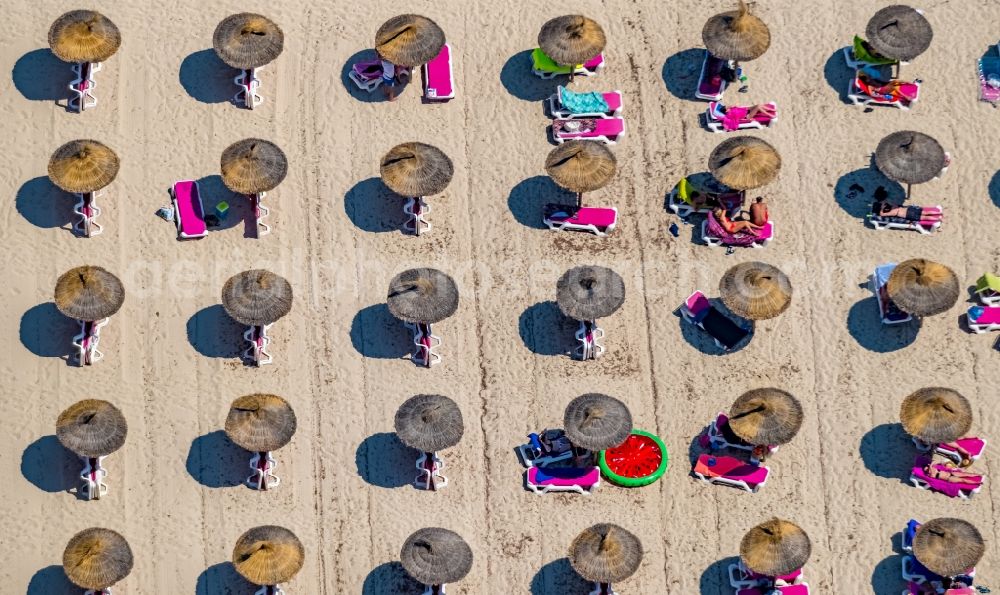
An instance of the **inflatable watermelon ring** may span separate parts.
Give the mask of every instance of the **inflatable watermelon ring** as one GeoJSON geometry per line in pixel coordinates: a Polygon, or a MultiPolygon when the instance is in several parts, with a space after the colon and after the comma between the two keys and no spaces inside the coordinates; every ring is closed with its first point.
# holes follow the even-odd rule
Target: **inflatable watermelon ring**
{"type": "Polygon", "coordinates": [[[633,429],[630,435],[622,445],[600,452],[599,465],[603,475],[612,482],[627,487],[639,487],[651,484],[661,477],[668,468],[669,456],[666,446],[660,438],[653,434],[642,430],[633,429]]]}

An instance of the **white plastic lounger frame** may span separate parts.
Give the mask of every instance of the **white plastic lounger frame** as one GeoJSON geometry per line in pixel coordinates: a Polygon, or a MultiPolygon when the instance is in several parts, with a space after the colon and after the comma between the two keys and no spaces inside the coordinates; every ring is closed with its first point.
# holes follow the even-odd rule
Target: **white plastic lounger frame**
{"type": "Polygon", "coordinates": [[[606,350],[603,341],[606,332],[598,326],[596,321],[581,321],[579,329],[575,332],[575,338],[580,344],[575,348],[574,353],[579,359],[584,360],[596,359],[602,356],[606,350]]]}
{"type": "Polygon", "coordinates": [[[415,363],[424,367],[431,367],[442,362],[442,356],[435,350],[441,345],[442,341],[439,336],[433,335],[431,324],[424,324],[404,323],[405,326],[413,332],[413,342],[416,349],[411,359],[415,363]],[[427,342],[425,345],[424,340],[425,338],[427,342]]]}
{"type": "Polygon", "coordinates": [[[243,357],[250,360],[257,366],[261,366],[273,363],[273,358],[267,350],[270,344],[271,339],[267,336],[267,332],[273,325],[273,323],[259,327],[255,326],[249,327],[244,333],[244,338],[250,345],[244,352],[243,357]],[[260,336],[255,338],[254,335],[258,328],[260,328],[260,336]]]}
{"type": "Polygon", "coordinates": [[[447,487],[448,483],[448,479],[441,472],[445,466],[445,462],[434,453],[423,452],[416,460],[415,467],[421,473],[415,477],[414,484],[419,489],[434,491],[447,487]],[[429,469],[426,465],[429,459],[433,466],[429,469]]]}
{"type": "Polygon", "coordinates": [[[273,473],[278,465],[271,452],[256,452],[249,461],[249,465],[253,473],[247,477],[245,484],[254,489],[265,491],[280,486],[281,479],[273,473]],[[260,464],[262,457],[265,462],[265,466],[261,469],[260,464]]]}
{"type": "Polygon", "coordinates": [[[233,98],[233,103],[242,104],[251,110],[263,103],[264,99],[259,93],[261,81],[257,76],[258,68],[243,70],[234,78],[234,82],[240,89],[233,98]],[[249,75],[250,81],[246,80],[249,75]]]}
{"type": "Polygon", "coordinates": [[[67,107],[80,112],[97,106],[98,101],[93,91],[96,87],[95,73],[101,70],[103,64],[97,61],[92,63],[77,63],[72,65],[72,69],[76,76],[74,80],[69,83],[68,87],[73,94],[67,101],[67,107]],[[87,88],[81,92],[79,86],[85,82],[87,83],[87,88]]]}
{"type": "Polygon", "coordinates": [[[602,585],[601,583],[594,583],[594,589],[587,595],[620,595],[615,591],[610,583],[606,583],[602,585]]]}
{"type": "Polygon", "coordinates": [[[431,230],[432,226],[430,222],[426,220],[425,216],[431,212],[431,208],[427,202],[423,197],[412,197],[407,199],[403,207],[403,211],[409,218],[404,224],[404,228],[409,231],[418,236],[431,230]]]}
{"type": "Polygon", "coordinates": [[[103,230],[102,226],[96,222],[97,217],[102,213],[102,209],[96,205],[96,198],[104,195],[104,190],[88,193],[76,193],[78,201],[74,207],[74,214],[80,218],[73,223],[73,231],[87,237],[92,237],[101,234],[103,230]],[[88,216],[83,210],[89,206],[91,212],[88,216]]]}
{"type": "Polygon", "coordinates": [[[256,229],[256,234],[258,238],[271,233],[271,226],[262,221],[270,215],[270,209],[262,204],[263,197],[266,197],[266,191],[254,194],[248,195],[254,209],[254,213],[256,229]]]}
{"type": "Polygon", "coordinates": [[[109,323],[110,317],[105,319],[91,323],[84,321],[78,321],[82,332],[75,336],[72,344],[78,349],[78,362],[80,366],[91,365],[103,359],[104,355],[98,348],[101,329],[109,323]],[[91,332],[87,333],[86,324],[93,324],[91,332]],[[87,345],[83,345],[86,341],[87,345]]]}
{"type": "Polygon", "coordinates": [[[108,485],[103,481],[108,475],[107,469],[103,467],[102,463],[106,456],[97,457],[94,459],[90,457],[81,456],[84,466],[80,475],[81,485],[79,491],[80,495],[87,500],[98,500],[108,493],[108,485]],[[91,460],[94,460],[96,464],[92,465],[91,460]]]}
{"type": "Polygon", "coordinates": [[[254,592],[254,595],[285,595],[285,591],[281,589],[280,585],[272,585],[270,586],[262,586],[261,588],[254,592]]]}
{"type": "MultiPolygon", "coordinates": [[[[702,221],[701,232],[701,237],[705,244],[710,247],[726,247],[730,246],[721,238],[711,236],[708,232],[708,220],[702,221]]],[[[766,223],[771,227],[771,233],[765,238],[753,242],[748,247],[756,249],[760,249],[765,247],[774,239],[773,230],[774,224],[772,219],[766,223]]]]}

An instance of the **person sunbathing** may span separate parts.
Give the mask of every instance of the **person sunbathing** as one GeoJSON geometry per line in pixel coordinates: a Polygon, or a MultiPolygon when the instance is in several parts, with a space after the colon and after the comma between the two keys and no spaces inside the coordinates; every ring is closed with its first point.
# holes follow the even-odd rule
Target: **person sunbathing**
{"type": "MultiPolygon", "coordinates": [[[[776,117],[776,110],[769,104],[756,104],[747,108],[747,113],[743,116],[742,120],[753,120],[756,116],[761,114],[768,118],[772,119],[776,117]]],[[[723,120],[730,109],[718,102],[713,105],[713,115],[716,119],[723,120]]]]}
{"type": "Polygon", "coordinates": [[[876,211],[880,217],[887,218],[895,218],[918,222],[923,221],[936,222],[942,220],[943,216],[942,212],[936,209],[927,209],[917,206],[897,206],[885,201],[880,202],[876,202],[876,211]]]}
{"type": "Polygon", "coordinates": [[[867,68],[865,72],[859,71],[857,76],[859,81],[867,88],[867,93],[873,96],[878,95],[896,99],[903,99],[909,101],[915,101],[917,97],[916,93],[911,95],[904,91],[904,87],[912,87],[914,83],[894,79],[885,81],[876,79],[866,73],[867,68]]]}
{"type": "Polygon", "coordinates": [[[955,483],[967,485],[978,486],[982,484],[982,478],[980,475],[960,470],[946,465],[947,470],[938,465],[929,463],[923,467],[924,473],[929,477],[945,481],[951,483],[955,483]]]}
{"type": "Polygon", "coordinates": [[[971,465],[973,461],[971,454],[969,451],[956,442],[952,442],[939,445],[956,452],[961,457],[960,467],[967,467],[971,465]]]}
{"type": "Polygon", "coordinates": [[[713,210],[713,215],[726,232],[732,235],[735,235],[740,233],[752,235],[756,235],[761,228],[761,226],[753,224],[752,222],[743,220],[731,220],[724,209],[718,207],[713,210]]]}

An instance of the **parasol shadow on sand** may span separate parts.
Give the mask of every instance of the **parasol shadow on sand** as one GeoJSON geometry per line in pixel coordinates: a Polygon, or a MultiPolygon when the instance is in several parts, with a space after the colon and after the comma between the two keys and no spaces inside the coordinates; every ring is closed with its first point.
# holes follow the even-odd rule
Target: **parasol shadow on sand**
{"type": "Polygon", "coordinates": [[[534,304],[523,311],[519,318],[518,327],[520,337],[524,344],[533,354],[550,356],[571,355],[576,345],[574,334],[579,327],[579,323],[565,316],[555,301],[546,301],[534,304]]]}
{"type": "Polygon", "coordinates": [[[365,578],[362,588],[362,595],[384,595],[388,593],[403,595],[419,595],[424,592],[425,587],[409,576],[399,561],[393,561],[381,564],[370,571],[365,578]]]}
{"type": "Polygon", "coordinates": [[[901,204],[905,199],[906,191],[899,183],[891,180],[872,166],[849,171],[838,179],[833,191],[834,198],[837,203],[848,215],[863,220],[870,213],[876,189],[882,186],[888,193],[888,201],[894,204],[901,204]]]}
{"type": "Polygon", "coordinates": [[[70,95],[68,86],[75,77],[69,65],[58,58],[50,48],[40,48],[26,53],[17,60],[12,69],[11,76],[15,87],[25,99],[33,101],[51,101],[64,106],[70,95]]]}
{"type": "Polygon", "coordinates": [[[231,102],[235,96],[237,88],[233,81],[240,71],[224,63],[214,49],[209,48],[194,52],[186,56],[182,61],[179,68],[179,82],[189,96],[197,101],[210,104],[231,102]]]}
{"type": "Polygon", "coordinates": [[[234,320],[228,315],[221,304],[214,304],[198,311],[187,320],[186,328],[188,341],[197,352],[204,356],[216,358],[240,358],[245,348],[245,342],[242,337],[245,327],[234,320]]]}
{"type": "Polygon", "coordinates": [[[694,102],[701,102],[695,95],[702,66],[705,56],[705,50],[701,48],[690,48],[678,52],[668,57],[663,65],[661,76],[668,91],[675,97],[682,100],[694,102]]]}
{"type": "Polygon", "coordinates": [[[849,84],[854,77],[854,71],[848,67],[844,57],[844,48],[837,48],[829,57],[825,63],[823,71],[825,81],[837,95],[842,103],[848,104],[848,100],[847,93],[849,84]]]}
{"type": "Polygon", "coordinates": [[[417,475],[414,463],[420,453],[402,443],[396,432],[380,432],[367,437],[357,448],[355,454],[355,462],[358,474],[368,484],[384,488],[400,488],[411,484],[417,475]]]}
{"type": "Polygon", "coordinates": [[[77,199],[72,195],[63,191],[53,184],[48,176],[39,176],[25,182],[18,190],[15,201],[16,209],[23,218],[30,223],[40,228],[60,228],[72,232],[72,223],[76,217],[72,211],[77,199]]]}
{"type": "Polygon", "coordinates": [[[987,190],[990,198],[994,205],[998,208],[1000,208],[1000,170],[998,170],[991,178],[988,184],[987,190]]]}
{"type": "Polygon", "coordinates": [[[21,316],[19,334],[21,343],[34,355],[42,357],[54,357],[65,360],[68,365],[76,365],[71,355],[73,350],[72,343],[74,337],[79,331],[79,324],[63,315],[57,308],[54,302],[46,302],[32,307],[21,316]]]}
{"type": "Polygon", "coordinates": [[[256,223],[251,202],[243,195],[235,193],[226,187],[220,175],[214,174],[197,179],[206,213],[214,213],[216,204],[223,201],[229,204],[228,216],[216,226],[212,227],[210,231],[219,231],[234,228],[242,223],[244,227],[243,237],[247,238],[256,237],[256,223]]]}
{"type": "Polygon", "coordinates": [[[518,99],[531,102],[540,101],[546,99],[554,93],[559,85],[565,85],[569,77],[560,76],[549,79],[542,79],[532,73],[532,49],[517,52],[505,62],[500,71],[500,81],[509,94],[518,99]]]}
{"type": "Polygon", "coordinates": [[[869,296],[858,301],[849,310],[846,323],[850,334],[860,346],[870,351],[880,353],[886,353],[900,350],[912,344],[916,339],[922,324],[919,318],[904,323],[889,325],[882,324],[879,315],[878,303],[874,296],[869,296]]]}
{"type": "Polygon", "coordinates": [[[76,595],[82,592],[82,589],[72,584],[69,580],[64,570],[62,565],[50,565],[39,570],[32,576],[27,587],[26,595],[76,595]]]}
{"type": "Polygon", "coordinates": [[[21,475],[33,485],[43,491],[51,493],[64,492],[70,492],[80,484],[80,462],[78,457],[64,447],[54,434],[41,437],[26,447],[22,453],[20,465],[21,475]]]}
{"type": "Polygon", "coordinates": [[[589,593],[593,588],[593,583],[588,582],[573,569],[567,556],[549,562],[541,567],[532,578],[530,589],[531,595],[546,595],[554,593],[589,593]]]}
{"type": "Polygon", "coordinates": [[[731,556],[716,561],[709,565],[701,574],[699,580],[699,588],[698,593],[702,594],[725,595],[730,595],[733,589],[729,581],[729,574],[728,570],[730,565],[738,564],[740,560],[738,556],[731,556]]]}
{"type": "Polygon", "coordinates": [[[507,202],[509,210],[518,223],[533,229],[548,229],[543,220],[543,208],[548,203],[575,204],[577,199],[575,195],[561,188],[547,175],[537,175],[523,180],[511,189],[507,202]]]}
{"type": "Polygon", "coordinates": [[[895,555],[885,557],[876,564],[873,569],[870,582],[872,588],[872,592],[878,595],[885,594],[890,594],[895,595],[895,591],[899,590],[900,578],[900,567],[902,560],[901,556],[895,555]]]}
{"type": "Polygon", "coordinates": [[[904,430],[900,423],[884,423],[876,426],[864,434],[859,445],[859,453],[865,468],[878,477],[898,480],[902,483],[909,485],[909,479],[912,467],[912,458],[905,455],[916,452],[910,437],[904,430]]]}
{"type": "Polygon", "coordinates": [[[249,474],[247,470],[248,455],[246,451],[231,441],[224,431],[220,429],[197,437],[193,440],[189,449],[185,464],[188,474],[200,484],[206,487],[213,488],[233,487],[241,485],[249,474]]]}
{"type": "Polygon", "coordinates": [[[231,561],[215,564],[205,569],[197,578],[195,595],[210,595],[248,593],[253,591],[255,586],[239,575],[231,561]]]}
{"type": "Polygon", "coordinates": [[[371,177],[360,181],[351,188],[344,196],[344,210],[348,217],[355,226],[364,231],[375,233],[396,232],[402,234],[406,233],[403,225],[408,219],[402,208],[405,200],[390,190],[379,177],[371,177]]]}
{"type": "Polygon", "coordinates": [[[352,345],[356,351],[365,357],[384,359],[398,359],[410,356],[413,348],[412,335],[391,313],[386,303],[378,303],[364,308],[357,313],[352,321],[350,335],[352,345]]]}

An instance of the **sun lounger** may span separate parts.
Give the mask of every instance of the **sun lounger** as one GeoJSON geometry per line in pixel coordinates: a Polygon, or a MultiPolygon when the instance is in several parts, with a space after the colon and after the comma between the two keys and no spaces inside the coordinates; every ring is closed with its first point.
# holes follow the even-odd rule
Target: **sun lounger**
{"type": "Polygon", "coordinates": [[[200,194],[198,181],[188,180],[176,182],[171,191],[171,195],[174,206],[174,216],[179,238],[188,239],[203,237],[207,235],[207,226],[204,219],[204,209],[200,194]]]}
{"type": "MultiPolygon", "coordinates": [[[[710,423],[705,432],[699,438],[699,442],[702,447],[714,450],[726,448],[747,451],[753,451],[755,447],[741,439],[729,430],[728,425],[729,417],[723,412],[719,412],[714,420],[710,423]]],[[[767,454],[773,454],[777,452],[780,446],[776,445],[769,445],[767,454]]]]}
{"type": "Polygon", "coordinates": [[[613,207],[583,207],[572,205],[549,203],[543,209],[543,221],[551,230],[561,230],[586,231],[602,237],[614,230],[617,222],[617,209],[613,207]]]}
{"type": "Polygon", "coordinates": [[[91,365],[101,360],[104,356],[103,352],[98,350],[101,329],[109,323],[110,318],[106,318],[98,321],[79,321],[81,332],[73,338],[73,346],[77,348],[77,355],[79,366],[91,365]]]}
{"type": "Polygon", "coordinates": [[[424,590],[421,595],[446,595],[446,587],[445,583],[440,585],[426,585],[424,590]]]}
{"type": "Polygon", "coordinates": [[[693,213],[705,214],[711,212],[716,206],[720,206],[729,211],[741,206],[744,201],[744,193],[736,191],[719,192],[696,188],[687,177],[681,179],[671,192],[668,198],[668,208],[684,219],[693,213]],[[696,206],[692,197],[692,192],[698,192],[707,196],[707,200],[700,206],[696,206]]]}
{"type": "Polygon", "coordinates": [[[881,93],[878,87],[870,85],[856,75],[850,82],[847,96],[853,105],[870,105],[891,106],[906,110],[918,101],[921,82],[919,79],[913,82],[906,82],[896,91],[890,94],[881,93]]]}
{"type": "Polygon", "coordinates": [[[550,492],[559,492],[570,491],[585,495],[589,494],[600,485],[600,471],[599,467],[576,468],[572,467],[548,467],[530,466],[526,473],[526,485],[529,490],[538,494],[544,494],[550,492]]]}
{"type": "Polygon", "coordinates": [[[404,228],[418,236],[431,230],[432,226],[430,222],[426,220],[425,216],[431,212],[431,208],[422,196],[413,198],[408,198],[403,208],[404,213],[408,216],[408,220],[404,224],[404,228]]]}
{"type": "Polygon", "coordinates": [[[795,585],[777,586],[773,589],[767,588],[756,588],[742,589],[737,591],[737,595],[809,595],[810,592],[808,583],[800,583],[795,585]]]}
{"type": "Polygon", "coordinates": [[[103,194],[102,190],[97,192],[83,193],[76,194],[78,201],[74,207],[74,212],[80,219],[73,223],[73,230],[85,237],[92,237],[100,234],[103,230],[102,226],[95,221],[102,211],[96,204],[96,197],[103,194]]]}
{"type": "MultiPolygon", "coordinates": [[[[939,585],[943,577],[932,572],[921,564],[914,556],[910,555],[902,556],[901,565],[901,572],[903,579],[921,585],[928,582],[939,585]]],[[[976,568],[966,569],[966,572],[953,578],[960,581],[971,584],[975,576],[976,568]]]]}
{"type": "Polygon", "coordinates": [[[740,326],[716,309],[700,291],[696,291],[680,306],[680,312],[685,320],[697,326],[710,335],[718,346],[728,352],[745,339],[751,331],[740,326]]]}
{"type": "Polygon", "coordinates": [[[423,84],[424,97],[428,100],[437,101],[449,100],[455,97],[453,71],[451,59],[451,48],[449,44],[445,43],[438,55],[429,62],[422,66],[423,84]]]}
{"type": "Polygon", "coordinates": [[[698,458],[692,473],[698,478],[708,483],[725,485],[742,489],[748,492],[755,493],[765,484],[769,473],[769,468],[763,465],[755,465],[730,456],[719,456],[708,454],[701,454],[698,458]]]}
{"type": "Polygon", "coordinates": [[[259,366],[270,364],[273,362],[273,358],[267,350],[270,344],[270,339],[267,335],[267,331],[271,328],[272,324],[261,326],[250,326],[244,333],[244,338],[250,345],[244,352],[243,357],[250,360],[254,365],[259,366]]]}
{"type": "Polygon", "coordinates": [[[977,69],[980,87],[980,93],[979,97],[981,101],[988,102],[995,104],[1000,100],[1000,57],[985,57],[978,60],[977,69]]]}
{"type": "Polygon", "coordinates": [[[596,321],[581,321],[580,326],[575,335],[576,339],[581,344],[576,347],[574,352],[577,357],[582,360],[597,359],[603,355],[605,348],[602,341],[605,335],[604,330],[598,327],[596,321]]]}
{"type": "Polygon", "coordinates": [[[259,93],[260,81],[257,77],[257,72],[260,68],[242,70],[239,75],[234,78],[234,82],[240,89],[233,98],[234,103],[243,104],[249,109],[253,109],[262,103],[264,99],[259,93]]]}
{"type": "Polygon", "coordinates": [[[416,469],[421,473],[414,479],[414,484],[417,488],[425,490],[434,491],[448,486],[448,479],[440,473],[445,465],[442,459],[438,457],[433,452],[424,452],[416,459],[416,469]]]}
{"type": "Polygon", "coordinates": [[[277,487],[280,483],[280,479],[273,473],[277,465],[275,460],[270,452],[256,452],[250,459],[249,465],[253,472],[246,480],[246,484],[250,487],[259,490],[265,491],[271,488],[277,487]]]}
{"type": "MultiPolygon", "coordinates": [[[[932,461],[929,457],[918,456],[911,471],[910,481],[917,488],[939,492],[953,498],[967,499],[981,490],[983,480],[983,476],[978,476],[978,484],[957,483],[931,477],[924,471],[924,467],[932,461]]],[[[953,470],[946,465],[936,464],[933,467],[943,471],[953,470]]]]}
{"type": "Polygon", "coordinates": [[[551,127],[553,140],[559,144],[569,140],[587,140],[601,142],[608,144],[617,144],[618,140],[625,135],[625,126],[623,118],[618,117],[614,118],[578,119],[554,119],[551,127]]]}
{"type": "MultiPolygon", "coordinates": [[[[887,217],[880,215],[877,209],[879,203],[873,203],[872,208],[866,218],[873,228],[877,230],[895,229],[910,230],[917,231],[922,234],[930,234],[940,228],[942,222],[940,218],[936,219],[923,219],[917,220],[899,217],[887,217]]],[[[922,207],[923,214],[934,213],[941,215],[943,211],[942,205],[922,207]]]]}
{"type": "Polygon", "coordinates": [[[695,94],[696,98],[711,101],[717,101],[721,100],[728,83],[722,76],[722,72],[727,66],[731,66],[730,62],[716,57],[706,50],[695,94]]]}
{"type": "MultiPolygon", "coordinates": [[[[857,36],[855,36],[851,47],[847,47],[843,50],[846,63],[849,68],[857,70],[865,66],[887,66],[896,64],[898,60],[873,55],[863,44],[864,40],[857,36]]],[[[902,62],[902,64],[907,64],[907,62],[902,62]]]]}
{"type": "Polygon", "coordinates": [[[916,534],[916,530],[920,525],[920,523],[914,519],[910,519],[904,528],[901,533],[901,548],[903,552],[910,553],[912,552],[913,540],[916,534]]]}
{"type": "Polygon", "coordinates": [[[442,361],[442,356],[435,351],[441,344],[441,340],[438,336],[433,335],[431,325],[420,323],[416,324],[408,323],[404,325],[413,332],[413,340],[416,350],[412,357],[412,361],[421,366],[428,367],[438,364],[442,361]]]}
{"type": "Polygon", "coordinates": [[[584,118],[606,118],[617,117],[621,115],[623,106],[622,92],[617,90],[599,94],[608,108],[603,110],[574,109],[563,102],[563,98],[573,92],[560,85],[554,94],[550,96],[548,100],[549,112],[552,118],[557,119],[584,118]]]}
{"type": "Polygon", "coordinates": [[[892,270],[896,267],[896,263],[887,263],[877,267],[871,277],[870,286],[877,300],[881,320],[883,324],[895,324],[907,322],[912,320],[912,316],[901,310],[889,299],[886,287],[887,282],[892,270]]]}
{"type": "Polygon", "coordinates": [[[756,248],[763,248],[773,240],[773,221],[768,221],[756,234],[744,233],[731,234],[722,227],[711,211],[701,225],[702,240],[710,247],[731,246],[738,246],[756,248]]]}
{"type": "Polygon", "coordinates": [[[263,197],[266,197],[266,192],[259,192],[259,193],[247,195],[250,201],[254,211],[254,217],[255,233],[258,238],[271,233],[271,226],[262,221],[269,216],[270,210],[262,204],[263,197]]]}
{"type": "Polygon", "coordinates": [[[80,477],[82,483],[79,492],[82,497],[87,500],[97,500],[106,495],[108,491],[108,486],[103,480],[108,474],[107,470],[101,465],[106,456],[99,457],[80,457],[84,464],[80,477]]]}
{"type": "Polygon", "coordinates": [[[975,288],[975,292],[982,303],[988,306],[1000,306],[1000,277],[990,273],[986,273],[977,280],[975,288]]]}
{"type": "MultiPolygon", "coordinates": [[[[777,115],[771,116],[758,112],[753,118],[749,118],[748,114],[751,108],[740,106],[731,106],[726,108],[716,101],[711,101],[704,115],[706,128],[714,132],[719,133],[750,129],[762,129],[770,127],[777,119],[777,115]]],[[[775,101],[764,104],[776,113],[777,107],[775,101]]]]}
{"type": "MultiPolygon", "coordinates": [[[[560,75],[567,75],[571,72],[571,67],[557,64],[542,51],[541,48],[535,48],[532,53],[532,72],[537,76],[544,79],[550,79],[560,75]]],[[[589,76],[595,74],[605,66],[605,62],[603,53],[596,56],[582,65],[578,65],[572,69],[575,76],[589,76]]]]}
{"type": "Polygon", "coordinates": [[[98,101],[93,92],[97,85],[94,77],[95,73],[101,70],[102,65],[99,61],[91,63],[79,63],[71,65],[76,78],[67,85],[72,94],[67,103],[68,108],[81,112],[86,109],[96,107],[98,101]]]}
{"type": "Polygon", "coordinates": [[[528,435],[529,443],[518,446],[518,450],[524,467],[539,466],[544,466],[569,459],[573,457],[572,447],[562,430],[543,430],[542,434],[548,438],[544,442],[538,434],[534,433],[528,435]],[[554,448],[546,447],[546,441],[550,444],[556,443],[554,448]]]}
{"type": "Polygon", "coordinates": [[[970,329],[976,333],[984,333],[989,331],[1000,330],[1000,307],[996,306],[980,306],[976,305],[970,307],[967,312],[967,322],[970,329]]]}
{"type": "MultiPolygon", "coordinates": [[[[934,453],[949,458],[957,464],[961,464],[962,460],[962,455],[949,443],[934,444],[934,445],[923,442],[916,438],[913,439],[914,444],[919,451],[924,452],[929,452],[933,447],[934,453]]],[[[977,437],[964,437],[953,442],[969,453],[969,458],[973,461],[978,460],[984,452],[987,442],[985,439],[977,437]]]]}
{"type": "Polygon", "coordinates": [[[348,76],[361,90],[372,92],[382,83],[382,76],[383,70],[381,60],[375,59],[360,62],[353,64],[348,76]]]}
{"type": "Polygon", "coordinates": [[[593,583],[594,587],[587,595],[619,595],[613,588],[610,583],[593,583]]]}
{"type": "Polygon", "coordinates": [[[804,576],[801,568],[791,573],[777,577],[773,577],[756,573],[749,570],[740,559],[737,563],[729,565],[728,570],[731,585],[736,589],[750,589],[766,587],[772,584],[776,586],[786,586],[804,583],[804,576]]]}
{"type": "MultiPolygon", "coordinates": [[[[286,595],[286,592],[278,585],[273,585],[269,586],[262,586],[261,588],[254,592],[254,595],[286,595]]],[[[103,595],[99,593],[95,595],[103,595]]]]}

